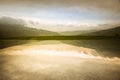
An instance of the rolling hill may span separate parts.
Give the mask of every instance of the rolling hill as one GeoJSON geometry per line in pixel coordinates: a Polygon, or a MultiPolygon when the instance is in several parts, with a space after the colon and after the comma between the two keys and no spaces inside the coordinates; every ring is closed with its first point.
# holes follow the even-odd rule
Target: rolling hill
{"type": "Polygon", "coordinates": [[[75,35],[73,36],[78,35],[79,35],[83,36],[81,35],[86,36],[113,36],[120,35],[120,26],[117,27],[105,29],[101,29],[95,30],[96,29],[88,30],[82,30],[72,31],[68,31],[62,32],[59,34],[64,35],[75,35]]]}
{"type": "Polygon", "coordinates": [[[2,17],[4,18],[0,18],[0,37],[16,37],[25,36],[23,37],[28,36],[49,36],[60,35],[58,33],[45,30],[32,28],[25,26],[25,25],[24,21],[20,20],[18,20],[6,17],[2,17]]]}
{"type": "Polygon", "coordinates": [[[120,35],[120,26],[115,28],[104,30],[99,31],[88,34],[89,35],[93,35],[106,36],[116,36],[120,35]]]}

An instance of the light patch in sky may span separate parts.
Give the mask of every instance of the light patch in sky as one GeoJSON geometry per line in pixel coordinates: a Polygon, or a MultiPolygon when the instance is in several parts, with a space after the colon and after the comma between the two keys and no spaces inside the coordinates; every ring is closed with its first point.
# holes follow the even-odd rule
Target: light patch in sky
{"type": "Polygon", "coordinates": [[[77,21],[88,20],[94,20],[98,21],[107,20],[105,21],[114,20],[119,20],[119,19],[118,15],[115,15],[106,11],[96,10],[91,10],[93,11],[83,8],[78,8],[80,9],[74,8],[70,8],[72,9],[68,8],[59,6],[59,7],[45,7],[44,6],[42,7],[25,8],[24,7],[18,8],[20,7],[16,8],[13,7],[11,8],[8,7],[10,6],[2,8],[0,9],[1,13],[0,11],[1,14],[14,15],[28,17],[33,17],[41,19],[42,18],[47,19],[51,19],[66,20],[74,20],[72,21],[77,20],[77,21]]]}
{"type": "MultiPolygon", "coordinates": [[[[40,26],[44,26],[43,29],[49,28],[45,26],[47,26],[54,28],[56,30],[52,30],[55,31],[60,29],[56,27],[62,26],[63,30],[66,29],[64,30],[69,29],[64,27],[67,26],[77,28],[75,26],[79,27],[82,29],[81,27],[83,26],[87,28],[90,27],[98,26],[102,24],[107,24],[112,23],[112,24],[116,23],[120,23],[120,16],[119,4],[118,0],[113,1],[111,0],[107,1],[109,0],[104,1],[102,0],[90,0],[92,1],[84,0],[86,1],[82,0],[78,1],[79,0],[71,1],[72,2],[64,0],[60,1],[60,0],[55,1],[55,0],[50,1],[46,0],[45,1],[41,0],[40,1],[36,0],[35,1],[27,0],[23,1],[17,0],[11,0],[15,2],[11,3],[12,2],[8,0],[2,1],[0,2],[4,4],[1,4],[0,7],[0,16],[6,16],[11,17],[20,18],[26,21],[27,25],[31,27],[38,28],[42,29],[41,28],[40,26]],[[55,3],[57,5],[52,5],[55,3]],[[11,4],[6,4],[9,3],[11,4]],[[50,4],[47,4],[48,3],[50,4]],[[67,5],[64,5],[65,4],[67,5]]],[[[73,30],[71,29],[75,30],[73,28],[70,29],[73,30]]]]}

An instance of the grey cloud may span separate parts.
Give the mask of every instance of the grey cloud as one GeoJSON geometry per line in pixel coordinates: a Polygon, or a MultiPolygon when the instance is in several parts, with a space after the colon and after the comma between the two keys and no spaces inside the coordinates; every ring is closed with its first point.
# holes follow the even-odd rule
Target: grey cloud
{"type": "Polygon", "coordinates": [[[95,10],[100,10],[104,12],[102,13],[107,12],[111,14],[116,15],[118,16],[116,17],[120,17],[120,0],[0,0],[0,5],[7,6],[16,6],[29,8],[33,7],[48,6],[60,6],[69,8],[74,9],[80,9],[81,7],[86,9],[88,10],[92,10],[90,11],[95,10]]]}
{"type": "Polygon", "coordinates": [[[69,5],[70,6],[71,5],[76,6],[74,5],[79,6],[93,6],[100,7],[104,7],[108,8],[106,7],[111,8],[116,7],[120,7],[119,4],[120,4],[120,0],[0,0],[0,3],[7,4],[7,3],[10,4],[10,3],[13,4],[22,4],[20,3],[24,4],[28,4],[37,5],[37,4],[40,5],[44,4],[42,5],[65,5],[65,6],[69,5]]]}

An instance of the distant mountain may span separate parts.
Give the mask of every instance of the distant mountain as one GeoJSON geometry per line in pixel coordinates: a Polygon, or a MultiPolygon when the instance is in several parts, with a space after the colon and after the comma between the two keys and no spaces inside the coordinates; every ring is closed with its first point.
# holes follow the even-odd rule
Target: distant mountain
{"type": "Polygon", "coordinates": [[[98,31],[88,34],[89,35],[93,35],[106,36],[119,36],[120,34],[120,26],[115,28],[104,30],[98,31]]]}
{"type": "Polygon", "coordinates": [[[91,30],[84,30],[72,31],[68,31],[62,32],[59,34],[64,35],[81,35],[85,36],[83,35],[88,36],[115,36],[120,35],[120,26],[118,27],[113,28],[102,30],[93,30],[95,29],[91,30]]]}
{"type": "Polygon", "coordinates": [[[107,36],[120,35],[120,27],[116,27],[111,29],[112,28],[109,28],[113,26],[104,25],[105,27],[106,26],[104,29],[100,27],[104,27],[103,26],[103,25],[101,26],[100,24],[98,28],[99,29],[94,29],[91,27],[93,29],[89,30],[83,30],[71,31],[59,32],[59,33],[46,30],[42,29],[38,29],[29,27],[27,27],[26,22],[25,24],[24,20],[20,19],[17,19],[9,17],[1,17],[0,20],[0,37],[10,37],[21,36],[25,36],[23,37],[28,36],[54,36],[58,35],[56,36],[61,35],[84,35],[88,36],[91,35],[89,36],[94,35],[107,36]]]}
{"type": "Polygon", "coordinates": [[[16,19],[11,18],[7,17],[3,17],[1,18],[0,19],[0,37],[12,37],[27,36],[49,36],[60,35],[58,33],[45,30],[32,28],[25,26],[25,25],[24,21],[23,21],[19,19],[18,20],[16,19]]]}
{"type": "Polygon", "coordinates": [[[61,35],[82,35],[90,33],[95,32],[94,30],[79,30],[75,31],[70,31],[60,32],[61,35]]]}
{"type": "Polygon", "coordinates": [[[0,17],[0,24],[15,25],[25,25],[25,22],[21,19],[11,18],[13,17],[2,16],[4,17],[0,17]]]}

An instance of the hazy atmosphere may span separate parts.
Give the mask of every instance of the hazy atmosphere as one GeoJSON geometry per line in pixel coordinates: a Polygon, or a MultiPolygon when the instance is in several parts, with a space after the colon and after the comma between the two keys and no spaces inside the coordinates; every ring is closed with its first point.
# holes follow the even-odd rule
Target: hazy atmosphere
{"type": "Polygon", "coordinates": [[[120,75],[119,77],[120,71],[120,0],[0,0],[0,80],[120,80],[120,75]]]}
{"type": "MultiPolygon", "coordinates": [[[[112,25],[114,25],[110,27],[114,27],[119,24],[120,24],[120,1],[118,0],[89,0],[91,1],[85,0],[33,0],[35,1],[29,0],[1,0],[0,3],[0,16],[5,16],[20,19],[24,20],[29,27],[39,28],[39,29],[41,28],[49,30],[56,31],[77,30],[77,29],[82,27],[82,29],[90,29],[92,26],[94,30],[95,29],[101,25],[108,24],[108,26],[112,25]],[[40,27],[43,26],[45,27],[40,27]],[[62,26],[62,30],[61,28],[62,26]]],[[[104,28],[103,25],[102,28],[104,28]]]]}

